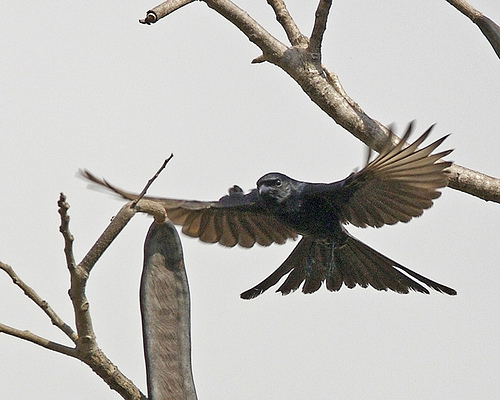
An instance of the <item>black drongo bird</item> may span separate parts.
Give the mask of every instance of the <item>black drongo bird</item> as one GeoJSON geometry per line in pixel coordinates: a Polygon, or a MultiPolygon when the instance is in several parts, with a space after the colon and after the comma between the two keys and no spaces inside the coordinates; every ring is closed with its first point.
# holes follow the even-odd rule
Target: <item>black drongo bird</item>
{"type": "MultiPolygon", "coordinates": [[[[240,295],[245,299],[254,298],[276,284],[285,275],[289,274],[277,291],[286,294],[299,288],[303,281],[302,291],[307,294],[317,291],[324,281],[329,291],[338,291],[343,284],[350,288],[369,285],[378,290],[392,290],[399,293],[407,293],[411,290],[424,293],[430,293],[421,283],[433,289],[454,296],[455,290],[426,278],[381,254],[350,235],[344,227],[348,222],[358,227],[379,227],[409,220],[422,214],[441,193],[436,190],[447,185],[447,177],[444,171],[452,162],[439,161],[452,150],[431,154],[445,140],[446,136],[421,149],[417,149],[430,133],[432,127],[408,147],[403,147],[413,129],[411,123],[402,139],[395,147],[388,141],[381,153],[358,172],[353,173],[343,180],[331,183],[308,183],[295,180],[281,173],[269,173],[257,180],[257,188],[246,194],[237,185],[230,189],[229,194],[216,201],[194,201],[145,197],[163,204],[171,221],[182,226],[183,233],[209,243],[218,243],[230,247],[237,245],[249,248],[256,243],[265,246],[275,243],[283,243],[290,238],[302,237],[295,249],[276,271],[256,286],[240,295]]],[[[85,171],[82,175],[95,183],[105,186],[127,199],[133,200],[137,195],[123,191],[85,171]]]]}

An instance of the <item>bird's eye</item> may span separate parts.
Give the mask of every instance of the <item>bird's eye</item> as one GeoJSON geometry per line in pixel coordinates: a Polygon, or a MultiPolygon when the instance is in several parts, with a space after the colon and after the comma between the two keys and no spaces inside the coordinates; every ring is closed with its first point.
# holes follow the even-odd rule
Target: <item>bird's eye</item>
{"type": "Polygon", "coordinates": [[[280,179],[276,179],[274,183],[274,186],[277,187],[281,187],[282,185],[282,181],[280,179]]]}

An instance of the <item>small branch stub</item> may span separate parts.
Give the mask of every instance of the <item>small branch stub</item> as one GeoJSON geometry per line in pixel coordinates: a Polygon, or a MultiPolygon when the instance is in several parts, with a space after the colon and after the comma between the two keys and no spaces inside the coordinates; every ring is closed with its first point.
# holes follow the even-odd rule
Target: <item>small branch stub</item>
{"type": "Polygon", "coordinates": [[[139,20],[140,23],[150,25],[155,23],[158,19],[156,15],[152,10],[148,11],[145,18],[139,20]]]}
{"type": "Polygon", "coordinates": [[[195,0],[168,0],[163,3],[146,12],[146,18],[138,20],[140,23],[150,25],[155,23],[162,18],[173,12],[178,9],[194,1],[195,0]]]}

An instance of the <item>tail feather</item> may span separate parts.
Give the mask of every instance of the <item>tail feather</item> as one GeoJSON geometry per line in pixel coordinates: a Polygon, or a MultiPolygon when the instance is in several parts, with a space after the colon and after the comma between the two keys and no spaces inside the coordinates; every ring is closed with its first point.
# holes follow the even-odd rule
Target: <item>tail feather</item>
{"type": "MultiPolygon", "coordinates": [[[[324,246],[317,245],[317,242],[313,241],[310,247],[310,249],[305,270],[305,281],[301,291],[304,293],[312,293],[318,290],[322,285],[328,264],[328,261],[330,257],[330,252],[328,248],[324,246]]],[[[297,282],[292,289],[293,290],[297,289],[300,285],[301,282],[297,282]]]]}
{"type": "MultiPolygon", "coordinates": [[[[362,260],[364,267],[371,275],[373,279],[369,282],[372,287],[378,286],[380,290],[390,290],[407,295],[410,289],[422,293],[429,294],[428,290],[417,282],[414,281],[395,268],[401,265],[384,256],[356,239],[349,237],[347,246],[353,250],[354,256],[362,260]]],[[[352,256],[346,255],[348,260],[352,260],[352,256]]]]}
{"type": "Polygon", "coordinates": [[[409,269],[381,254],[345,232],[344,242],[340,245],[306,237],[302,238],[294,250],[281,266],[267,278],[253,288],[241,294],[241,298],[248,299],[256,297],[277,283],[283,276],[288,275],[277,291],[285,295],[298,289],[303,282],[302,293],[312,293],[318,290],[325,280],[328,291],[339,291],[343,284],[349,288],[353,288],[358,285],[365,288],[371,286],[377,290],[389,290],[405,294],[411,290],[429,295],[429,290],[425,287],[421,283],[439,292],[455,296],[455,290],[431,280],[409,269]]]}
{"type": "Polygon", "coordinates": [[[408,274],[426,284],[426,285],[439,292],[448,294],[449,295],[455,295],[457,294],[456,290],[455,290],[444,285],[440,284],[413,271],[401,265],[397,266],[408,274]]]}
{"type": "Polygon", "coordinates": [[[283,284],[276,290],[284,295],[288,294],[298,289],[302,282],[304,282],[304,288],[311,290],[310,286],[310,280],[306,275],[304,266],[301,266],[292,270],[283,283],[283,284]]]}
{"type": "Polygon", "coordinates": [[[348,245],[347,243],[348,249],[345,251],[352,251],[351,255],[348,254],[343,257],[347,260],[357,260],[361,265],[367,280],[368,285],[372,286],[377,290],[386,290],[389,288],[394,291],[402,293],[407,293],[402,285],[398,285],[398,282],[394,280],[392,276],[382,267],[379,271],[377,268],[373,268],[373,262],[372,258],[366,255],[362,248],[356,245],[356,243],[349,240],[348,245]]]}
{"type": "MultiPolygon", "coordinates": [[[[289,256],[287,258],[271,275],[252,288],[240,294],[241,299],[252,299],[258,296],[271,287],[278,283],[281,278],[292,270],[304,268],[303,261],[307,259],[307,255],[312,242],[313,241],[308,238],[303,237],[289,256]]],[[[297,288],[299,286],[303,279],[298,283],[297,288]]]]}

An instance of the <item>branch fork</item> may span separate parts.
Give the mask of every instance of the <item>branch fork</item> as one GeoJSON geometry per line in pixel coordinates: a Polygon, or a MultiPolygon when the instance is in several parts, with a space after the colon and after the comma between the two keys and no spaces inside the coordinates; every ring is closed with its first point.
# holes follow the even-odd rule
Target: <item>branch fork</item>
{"type": "Polygon", "coordinates": [[[111,222],[80,263],[76,264],[73,251],[73,244],[74,238],[69,228],[70,217],[68,212],[69,206],[66,196],[61,192],[58,202],[60,218],[60,231],[64,239],[64,251],[67,265],[70,275],[70,282],[69,296],[72,302],[76,329],[65,323],[43,298],[22,280],[9,265],[0,261],[0,267],[24,293],[31,300],[48,316],[54,326],[63,332],[73,342],[73,347],[58,343],[25,330],[19,329],[0,323],[0,332],[28,341],[48,349],[80,360],[88,365],[94,371],[113,389],[122,395],[124,399],[145,400],[146,396],[112,363],[98,346],[90,312],[90,303],[86,296],[86,286],[92,270],[98,260],[134,215],[138,212],[147,213],[153,216],[157,224],[162,224],[168,220],[165,209],[152,201],[142,199],[149,187],[159,175],[173,155],[171,155],[162,165],[155,175],[150,179],[138,198],[125,204],[111,222]]]}
{"type": "MultiPolygon", "coordinates": [[[[262,54],[254,59],[252,63],[269,62],[281,68],[296,81],[305,93],[328,115],[337,123],[374,150],[379,151],[387,141],[388,136],[395,143],[399,140],[388,128],[364,112],[362,108],[347,95],[336,75],[328,71],[322,64],[322,43],[333,0],[319,0],[315,15],[314,27],[309,38],[301,32],[286,7],[284,0],[267,0],[275,15],[276,19],[285,32],[290,43],[286,45],[274,37],[247,13],[230,0],[202,0],[212,9],[231,22],[253,43],[261,50],[262,54]]],[[[500,179],[492,177],[453,163],[449,170],[449,187],[467,193],[485,200],[500,203],[500,179]]],[[[481,30],[500,58],[500,27],[473,7],[463,0],[446,0],[453,6],[473,21],[481,30]]],[[[147,13],[153,13],[155,22],[192,1],[186,0],[168,0],[147,13]]],[[[148,23],[154,21],[147,18],[141,22],[148,23]]]]}

